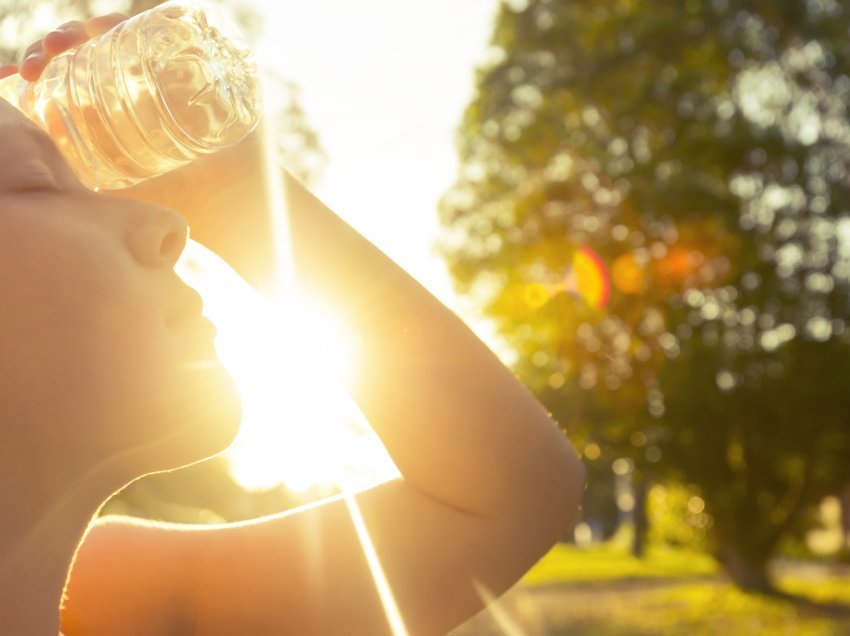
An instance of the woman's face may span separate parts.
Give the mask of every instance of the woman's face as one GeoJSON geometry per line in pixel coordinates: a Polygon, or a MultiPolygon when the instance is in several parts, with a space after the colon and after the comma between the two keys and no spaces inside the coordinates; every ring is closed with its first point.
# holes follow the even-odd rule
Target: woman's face
{"type": "Polygon", "coordinates": [[[231,379],[215,357],[212,328],[201,316],[200,298],[176,276],[173,266],[185,244],[187,229],[183,218],[166,208],[92,192],[80,185],[48,136],[0,98],[0,420],[1,432],[26,449],[61,449],[61,457],[85,465],[102,462],[146,473],[196,462],[227,447],[235,434],[240,416],[239,403],[231,379]]]}

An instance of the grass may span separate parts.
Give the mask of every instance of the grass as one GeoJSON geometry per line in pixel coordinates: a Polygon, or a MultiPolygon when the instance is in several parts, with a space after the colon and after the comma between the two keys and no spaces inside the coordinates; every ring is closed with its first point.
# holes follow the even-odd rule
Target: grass
{"type": "Polygon", "coordinates": [[[787,593],[807,598],[816,603],[829,604],[844,604],[850,608],[850,578],[832,577],[817,581],[802,580],[793,576],[779,578],[778,584],[781,590],[787,593]]]}
{"type": "MultiPolygon", "coordinates": [[[[813,577],[810,572],[785,569],[777,582],[782,592],[800,597],[796,599],[751,594],[740,591],[720,576],[716,564],[706,555],[680,550],[652,548],[643,560],[636,559],[616,545],[585,548],[558,544],[525,576],[520,584],[499,601],[502,610],[512,615],[529,636],[647,636],[654,635],[733,636],[755,634],[806,636],[850,636],[850,578],[834,576],[827,572],[813,577]]],[[[457,636],[486,636],[507,633],[495,626],[491,613],[486,612],[457,632],[457,636]]]]}
{"type": "Polygon", "coordinates": [[[621,602],[616,601],[597,603],[593,611],[571,616],[562,615],[562,620],[548,621],[548,635],[555,636],[571,634],[601,636],[638,636],[686,634],[696,636],[732,636],[756,634],[799,636],[838,636],[850,634],[850,615],[833,615],[826,611],[803,607],[790,601],[743,593],[727,583],[716,582],[684,583],[665,590],[651,590],[636,594],[621,602]]]}
{"type": "Polygon", "coordinates": [[[638,559],[616,546],[604,545],[591,548],[579,548],[559,543],[524,576],[523,583],[532,586],[601,580],[616,580],[628,578],[690,578],[710,576],[718,572],[717,566],[713,559],[705,554],[659,547],[650,547],[644,559],[638,559]]]}

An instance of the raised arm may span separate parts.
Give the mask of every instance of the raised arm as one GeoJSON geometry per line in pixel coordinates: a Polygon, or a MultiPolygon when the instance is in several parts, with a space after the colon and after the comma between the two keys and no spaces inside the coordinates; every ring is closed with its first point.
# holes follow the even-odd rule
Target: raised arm
{"type": "MultiPolygon", "coordinates": [[[[528,508],[571,519],[576,509],[583,470],[575,452],[541,405],[465,324],[398,265],[333,212],[288,173],[281,171],[298,283],[335,310],[361,341],[348,390],[380,437],[410,486],[457,509],[492,517],[516,515],[528,508]]],[[[271,233],[273,211],[268,209],[262,145],[257,134],[237,148],[209,158],[178,175],[168,175],[168,189],[154,182],[119,194],[157,199],[159,203],[172,204],[189,217],[192,236],[222,255],[249,280],[264,290],[274,274],[271,233]],[[204,183],[217,184],[204,195],[197,193],[204,183]],[[194,199],[185,199],[185,192],[194,192],[194,199]]],[[[401,206],[394,214],[406,214],[401,206]]]]}
{"type": "Polygon", "coordinates": [[[406,485],[439,502],[482,518],[526,520],[529,535],[537,532],[551,542],[563,535],[571,523],[583,485],[583,471],[577,456],[541,405],[469,328],[394,262],[344,222],[290,176],[286,176],[286,192],[291,217],[296,266],[300,278],[310,291],[318,291],[336,306],[363,341],[349,390],[403,474],[406,485]]]}
{"type": "MultiPolygon", "coordinates": [[[[570,445],[542,407],[463,322],[378,249],[339,218],[288,174],[285,179],[297,273],[303,284],[332,301],[362,341],[348,389],[400,468],[403,477],[364,492],[355,497],[409,634],[443,634],[483,608],[482,587],[496,597],[510,587],[571,527],[583,487],[584,470],[570,445]]],[[[346,504],[338,497],[313,506],[243,524],[176,532],[161,528],[104,522],[93,530],[80,553],[69,590],[68,612],[76,616],[101,617],[100,605],[106,602],[101,587],[111,565],[128,578],[124,586],[111,579],[109,603],[129,604],[121,616],[151,609],[131,605],[140,585],[134,572],[159,572],[144,588],[179,587],[176,598],[188,598],[176,624],[192,625],[193,633],[205,636],[233,634],[389,634],[388,621],[346,504]],[[124,550],[124,546],[161,544],[162,562],[151,564],[151,550],[124,550]]],[[[256,177],[204,201],[203,214],[232,215],[231,232],[244,225],[267,223],[261,179],[256,177]]],[[[108,633],[114,624],[89,623],[81,634],[108,633]]],[[[214,244],[216,232],[207,228],[206,238],[214,244]]]]}

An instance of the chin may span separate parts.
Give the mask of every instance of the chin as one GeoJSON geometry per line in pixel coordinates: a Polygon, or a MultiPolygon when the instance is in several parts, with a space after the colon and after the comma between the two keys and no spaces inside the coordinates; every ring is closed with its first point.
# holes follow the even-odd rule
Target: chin
{"type": "Polygon", "coordinates": [[[146,474],[177,469],[208,459],[226,450],[233,442],[239,430],[242,417],[241,401],[233,379],[219,362],[193,371],[191,381],[178,384],[180,389],[171,388],[169,398],[159,404],[154,426],[140,422],[147,439],[141,442],[147,451],[142,453],[140,470],[146,474]]]}
{"type": "Polygon", "coordinates": [[[232,444],[239,431],[242,418],[242,406],[238,391],[232,378],[220,363],[203,373],[204,378],[189,395],[190,402],[196,404],[196,420],[176,425],[184,427],[188,436],[187,445],[195,455],[188,463],[193,463],[207,459],[224,451],[232,444]]]}

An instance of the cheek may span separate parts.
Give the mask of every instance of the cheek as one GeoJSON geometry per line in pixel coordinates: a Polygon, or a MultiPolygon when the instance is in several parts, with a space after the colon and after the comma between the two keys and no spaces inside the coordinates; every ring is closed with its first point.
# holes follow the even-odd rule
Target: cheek
{"type": "Polygon", "coordinates": [[[111,448],[136,448],[143,452],[143,470],[167,470],[203,459],[222,450],[231,443],[237,431],[241,417],[238,395],[230,377],[218,361],[201,354],[185,329],[169,328],[155,309],[136,298],[125,303],[135,309],[122,319],[103,319],[90,335],[92,372],[85,378],[86,386],[79,389],[93,396],[98,408],[98,419],[109,423],[108,443],[111,448]]]}
{"type": "Polygon", "coordinates": [[[167,367],[167,350],[163,342],[163,327],[151,305],[118,295],[108,300],[100,299],[88,305],[74,305],[68,308],[67,317],[51,334],[55,340],[52,349],[53,364],[51,374],[55,376],[54,381],[67,387],[68,399],[87,402],[87,406],[82,410],[95,420],[124,420],[130,412],[139,408],[139,397],[148,394],[167,367]]]}
{"type": "Polygon", "coordinates": [[[144,397],[157,392],[156,383],[166,376],[168,359],[157,317],[151,308],[121,296],[71,301],[70,294],[52,298],[53,303],[18,294],[18,311],[0,316],[0,397],[0,422],[5,416],[42,425],[31,430],[50,429],[59,442],[70,449],[90,440],[93,445],[91,449],[99,454],[116,448],[126,433],[118,430],[134,414],[142,414],[150,401],[144,397]]]}

